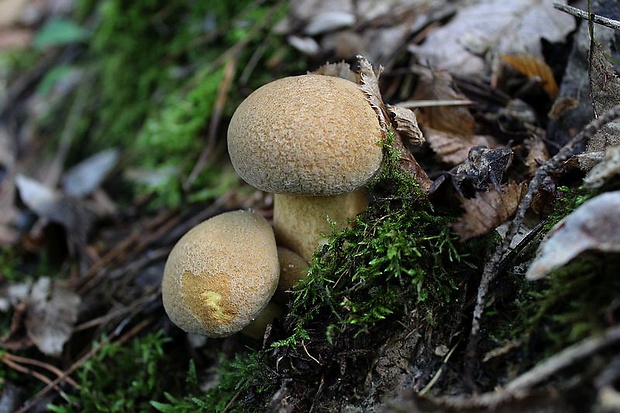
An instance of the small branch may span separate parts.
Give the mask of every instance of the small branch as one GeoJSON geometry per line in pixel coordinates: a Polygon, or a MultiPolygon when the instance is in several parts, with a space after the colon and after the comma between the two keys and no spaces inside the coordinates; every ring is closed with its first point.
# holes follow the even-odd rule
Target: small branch
{"type": "Polygon", "coordinates": [[[492,410],[511,401],[526,398],[532,389],[536,386],[551,378],[563,370],[587,358],[608,347],[615,345],[620,342],[620,326],[615,326],[608,329],[602,334],[587,338],[566,348],[537,365],[508,383],[503,389],[471,396],[449,396],[436,398],[428,397],[428,399],[440,407],[466,410],[471,409],[488,409],[492,410]]]}
{"type": "Polygon", "coordinates": [[[620,30],[620,22],[612,19],[597,15],[593,13],[587,13],[586,11],[567,5],[557,2],[553,3],[554,8],[569,14],[576,17],[587,20],[590,20],[594,23],[602,25],[611,28],[615,30],[620,30]]]}
{"type": "Polygon", "coordinates": [[[481,319],[487,300],[487,296],[491,282],[495,279],[498,273],[503,256],[507,252],[512,241],[522,223],[526,213],[532,202],[533,198],[544,179],[552,172],[560,168],[564,162],[574,155],[584,142],[588,141],[604,125],[620,117],[620,105],[617,105],[589,123],[581,132],[574,137],[551,159],[539,167],[529,185],[528,190],[521,202],[505,236],[485,265],[478,290],[477,300],[473,315],[472,325],[466,352],[468,362],[466,375],[470,380],[473,376],[475,362],[481,327],[481,319]]]}

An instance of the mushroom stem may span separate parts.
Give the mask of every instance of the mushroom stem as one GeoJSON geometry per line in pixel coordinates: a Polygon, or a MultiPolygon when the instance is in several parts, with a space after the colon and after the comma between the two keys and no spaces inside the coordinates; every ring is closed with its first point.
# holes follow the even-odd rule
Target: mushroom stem
{"type": "Polygon", "coordinates": [[[332,224],[333,222],[338,230],[347,226],[347,221],[366,209],[366,199],[363,189],[352,192],[331,196],[307,196],[283,194],[274,194],[274,231],[278,245],[286,247],[295,252],[309,262],[317,249],[333,231],[332,224]]]}
{"type": "Polygon", "coordinates": [[[268,325],[273,323],[274,319],[282,316],[283,312],[282,308],[277,304],[271,301],[267,305],[256,317],[252,322],[241,330],[241,333],[251,338],[258,340],[262,340],[268,325]]]}

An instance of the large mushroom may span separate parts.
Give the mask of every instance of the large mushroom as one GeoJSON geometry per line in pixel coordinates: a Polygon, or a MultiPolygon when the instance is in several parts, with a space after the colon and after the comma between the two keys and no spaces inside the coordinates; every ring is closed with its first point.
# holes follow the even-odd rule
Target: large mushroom
{"type": "Polygon", "coordinates": [[[377,115],[358,85],[348,80],[327,76],[309,74],[283,78],[262,86],[247,97],[234,112],[228,131],[228,149],[234,168],[247,183],[262,190],[274,193],[274,229],[278,244],[287,247],[309,261],[320,243],[321,237],[332,232],[332,224],[342,228],[348,220],[367,208],[363,188],[380,168],[383,154],[381,142],[384,138],[377,115]]]}
{"type": "Polygon", "coordinates": [[[260,315],[267,306],[279,282],[280,265],[273,231],[267,220],[256,214],[243,210],[224,213],[211,218],[188,231],[173,248],[166,263],[162,283],[162,296],[164,308],[173,323],[185,331],[212,337],[224,337],[242,330],[260,315]]]}

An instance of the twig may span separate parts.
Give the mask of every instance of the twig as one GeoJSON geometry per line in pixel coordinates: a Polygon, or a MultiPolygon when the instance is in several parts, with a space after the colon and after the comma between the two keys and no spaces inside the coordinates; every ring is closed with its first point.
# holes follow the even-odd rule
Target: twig
{"type": "Polygon", "coordinates": [[[212,153],[217,140],[217,135],[222,114],[236,71],[237,63],[237,55],[233,55],[227,62],[224,69],[224,75],[219,85],[216,100],[213,108],[209,125],[207,140],[201,153],[197,161],[187,179],[183,183],[183,187],[185,191],[189,191],[200,173],[205,167],[209,157],[212,153]]]}
{"type": "MultiPolygon", "coordinates": [[[[47,386],[40,390],[19,409],[14,413],[27,413],[34,405],[34,404],[62,382],[67,380],[68,376],[97,354],[101,349],[119,335],[130,320],[130,318],[124,319],[110,335],[99,342],[97,346],[93,348],[69,367],[63,374],[47,384],[47,386]]],[[[147,319],[139,323],[122,337],[118,341],[122,343],[126,335],[135,335],[136,332],[146,327],[153,320],[147,319]]]]}
{"type": "MultiPolygon", "coordinates": [[[[14,355],[10,353],[4,353],[2,357],[4,360],[8,359],[16,363],[27,364],[39,367],[44,369],[58,376],[63,375],[63,372],[57,367],[47,363],[42,362],[38,360],[14,355]]],[[[67,377],[66,381],[72,386],[77,388],[79,386],[71,377],[67,377]]]]}
{"type": "Polygon", "coordinates": [[[30,375],[38,379],[52,388],[56,388],[59,393],[63,399],[68,400],[68,396],[58,387],[58,383],[56,383],[43,374],[33,370],[7,358],[2,358],[2,362],[14,370],[21,373],[30,375]]]}
{"type": "Polygon", "coordinates": [[[597,352],[620,342],[620,326],[615,326],[606,330],[603,334],[589,337],[568,347],[545,360],[530,370],[517,377],[506,385],[503,389],[472,396],[450,396],[438,398],[428,398],[433,402],[445,407],[463,409],[493,409],[500,405],[516,399],[527,397],[527,392],[531,391],[534,387],[551,378],[561,371],[582,360],[593,355],[597,352]]]}
{"type": "Polygon", "coordinates": [[[575,154],[582,144],[591,138],[601,127],[620,116],[620,105],[617,105],[589,123],[581,132],[574,137],[551,159],[539,167],[531,181],[527,192],[520,203],[515,215],[504,238],[487,262],[484,267],[479,287],[466,354],[468,361],[466,378],[472,379],[481,327],[481,319],[490,285],[497,275],[503,257],[510,246],[513,239],[522,223],[526,213],[538,189],[543,181],[551,172],[560,168],[565,161],[575,154]]]}
{"type": "Polygon", "coordinates": [[[560,371],[606,347],[614,344],[620,341],[620,326],[615,326],[608,329],[602,334],[586,338],[579,342],[568,347],[556,354],[550,357],[543,362],[527,372],[514,379],[506,385],[505,390],[509,392],[528,390],[548,379],[560,371]]]}
{"type": "Polygon", "coordinates": [[[554,8],[579,18],[592,21],[594,23],[602,25],[616,30],[620,30],[620,22],[609,18],[597,15],[593,13],[589,13],[583,10],[564,4],[557,2],[553,3],[554,8]]]}

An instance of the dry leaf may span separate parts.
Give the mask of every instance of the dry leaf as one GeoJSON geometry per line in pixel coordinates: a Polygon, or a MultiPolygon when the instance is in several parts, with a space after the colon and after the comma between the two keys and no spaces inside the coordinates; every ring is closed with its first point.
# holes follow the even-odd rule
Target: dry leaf
{"type": "Polygon", "coordinates": [[[380,67],[376,73],[369,61],[362,56],[357,55],[360,70],[361,86],[362,91],[367,95],[369,102],[377,114],[381,127],[386,134],[391,131],[395,134],[393,145],[395,150],[399,151],[401,155],[399,163],[401,169],[407,171],[416,182],[422,191],[428,192],[432,184],[426,172],[415,159],[409,150],[404,146],[403,139],[411,139],[413,143],[420,141],[423,135],[419,129],[413,112],[405,114],[401,112],[398,118],[401,123],[401,130],[408,134],[405,136],[401,136],[398,125],[393,123],[397,122],[396,116],[393,122],[389,112],[388,107],[384,104],[379,87],[379,78],[382,68],[380,67]]]}
{"type": "Polygon", "coordinates": [[[386,105],[391,116],[392,122],[400,136],[409,143],[416,146],[422,145],[425,141],[424,136],[419,128],[415,114],[412,110],[394,105],[386,105]]]}
{"type": "Polygon", "coordinates": [[[369,61],[361,55],[357,56],[359,66],[360,82],[361,89],[366,95],[371,106],[375,111],[379,120],[380,126],[386,134],[388,131],[389,116],[386,108],[384,104],[379,86],[379,77],[383,69],[380,66],[376,73],[369,61]]]}
{"type": "Polygon", "coordinates": [[[33,284],[29,297],[25,300],[27,311],[25,323],[28,335],[43,354],[54,356],[59,356],[62,352],[63,347],[70,337],[77,318],[80,299],[78,295],[64,287],[58,282],[46,277],[42,277],[33,284]]]}
{"type": "Polygon", "coordinates": [[[481,146],[471,148],[466,160],[438,178],[433,184],[430,192],[434,192],[444,181],[449,180],[456,191],[461,196],[467,198],[474,197],[477,193],[487,191],[491,185],[496,191],[500,192],[500,186],[504,173],[512,163],[513,153],[510,148],[489,149],[481,146]]]}
{"type": "Polygon", "coordinates": [[[443,132],[427,127],[422,127],[426,140],[437,155],[439,161],[448,166],[454,166],[466,161],[469,153],[473,147],[484,146],[491,148],[495,148],[497,144],[492,136],[473,135],[465,140],[462,135],[455,135],[449,132],[443,132]]]}
{"type": "Polygon", "coordinates": [[[461,197],[461,204],[465,212],[452,226],[453,230],[457,233],[461,241],[465,241],[472,238],[486,234],[500,225],[509,217],[514,213],[527,189],[526,183],[517,184],[511,180],[506,186],[502,186],[501,192],[492,190],[485,192],[477,192],[474,198],[468,198],[461,197]]]}
{"type": "Polygon", "coordinates": [[[356,18],[352,12],[343,10],[330,10],[328,11],[320,12],[312,17],[304,29],[304,33],[311,36],[352,26],[355,22],[356,18]]]}
{"type": "Polygon", "coordinates": [[[551,99],[555,99],[558,93],[558,87],[550,67],[541,59],[531,55],[523,54],[525,55],[502,55],[501,59],[520,73],[526,76],[531,80],[537,80],[541,82],[544,89],[547,94],[551,99]]]}
{"type": "Polygon", "coordinates": [[[527,271],[526,278],[530,280],[536,280],[545,276],[555,269],[564,265],[586,251],[613,252],[620,252],[620,191],[605,193],[587,201],[561,221],[549,232],[541,244],[536,257],[527,271]]]}
{"type": "Polygon", "coordinates": [[[538,169],[540,165],[547,161],[550,157],[547,147],[544,141],[538,136],[535,136],[525,141],[525,144],[528,150],[528,153],[524,162],[527,168],[529,173],[533,176],[538,169]]]}
{"type": "MultiPolygon", "coordinates": [[[[615,73],[613,66],[608,60],[602,47],[598,42],[592,42],[592,49],[590,55],[590,71],[589,69],[591,94],[595,115],[597,116],[612,108],[620,103],[620,79],[615,73]]],[[[588,142],[585,153],[601,152],[604,153],[607,148],[613,146],[620,145],[620,120],[615,120],[602,127],[588,142]]],[[[579,163],[582,170],[587,171],[591,169],[597,162],[588,162],[586,158],[581,158],[579,163]]]]}
{"type": "Polygon", "coordinates": [[[593,167],[589,172],[584,179],[584,183],[587,187],[592,189],[599,188],[616,177],[620,176],[620,145],[607,148],[604,160],[593,167]]]}
{"type": "Polygon", "coordinates": [[[353,82],[359,84],[361,80],[359,74],[352,70],[349,64],[345,62],[341,62],[337,63],[328,63],[320,67],[316,70],[311,73],[342,78],[353,82]]]}
{"type": "Polygon", "coordinates": [[[565,41],[566,36],[575,29],[575,20],[572,16],[554,9],[552,0],[484,0],[475,2],[459,9],[455,17],[446,25],[432,32],[421,46],[411,46],[410,50],[419,57],[420,61],[440,69],[444,69],[459,75],[478,75],[486,73],[488,59],[493,55],[526,53],[542,59],[541,38],[554,42],[565,41]]]}
{"type": "MultiPolygon", "coordinates": [[[[467,108],[458,106],[437,106],[435,107],[425,107],[419,109],[421,124],[437,130],[467,137],[473,136],[475,131],[475,119],[467,108]]],[[[425,100],[438,101],[464,101],[468,99],[461,93],[457,89],[450,74],[445,71],[432,71],[426,68],[420,67],[416,69],[419,75],[417,87],[411,99],[413,101],[425,100]]]]}
{"type": "Polygon", "coordinates": [[[52,189],[30,178],[17,174],[16,183],[22,202],[42,219],[58,223],[64,227],[69,241],[70,252],[76,252],[83,266],[87,256],[84,250],[86,246],[88,233],[95,220],[96,215],[93,209],[89,208],[84,200],[76,197],[66,195],[52,189]]]}

